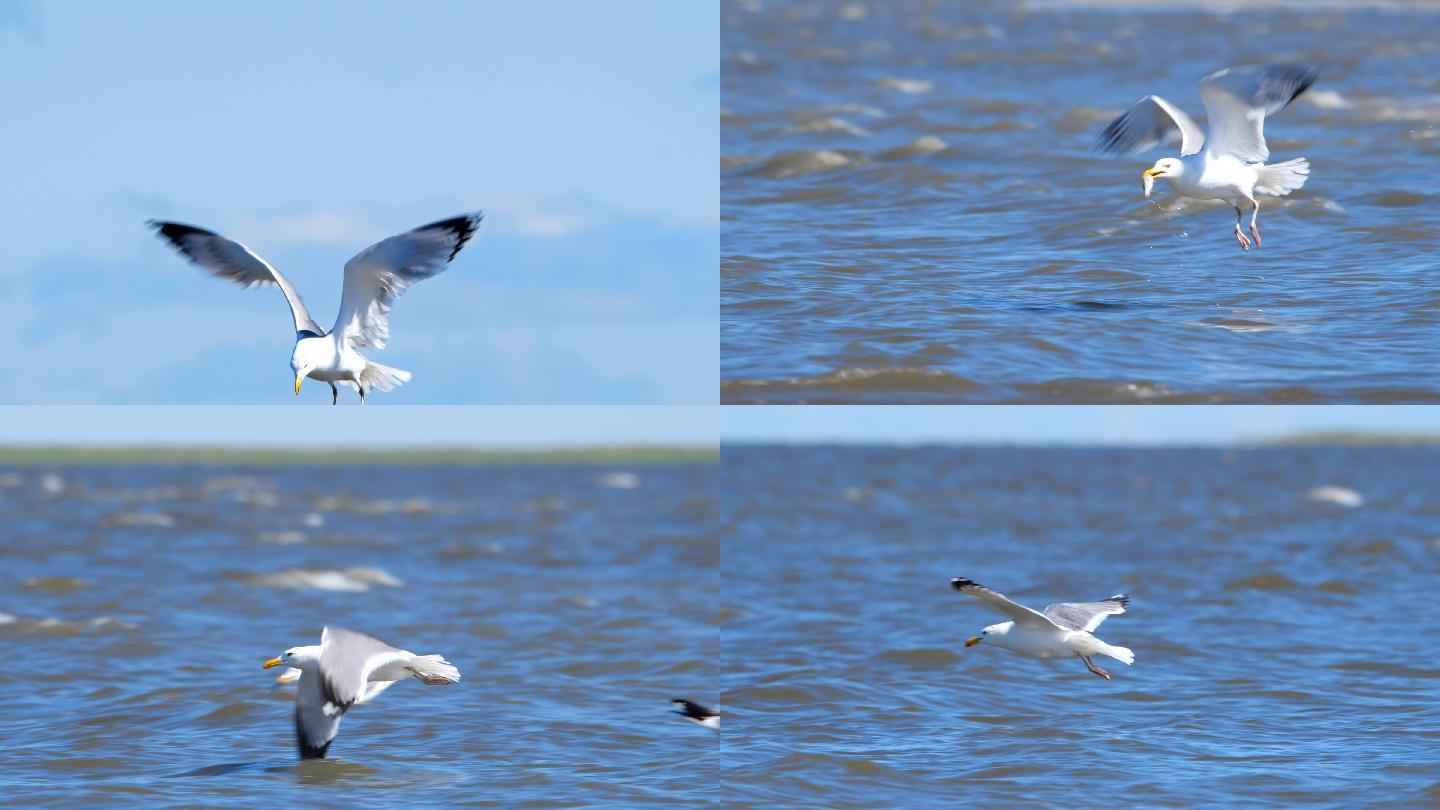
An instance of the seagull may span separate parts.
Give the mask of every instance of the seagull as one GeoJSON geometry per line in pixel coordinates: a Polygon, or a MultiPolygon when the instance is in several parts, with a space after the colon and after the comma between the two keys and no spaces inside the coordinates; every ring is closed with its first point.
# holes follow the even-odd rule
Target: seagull
{"type": "MultiPolygon", "coordinates": [[[[386,689],[393,685],[397,681],[371,681],[367,683],[365,692],[355,704],[359,705],[369,702],[386,689]]],[[[287,666],[283,672],[276,676],[276,683],[280,685],[290,685],[295,684],[299,681],[303,674],[302,670],[287,666]]]]}
{"type": "Polygon", "coordinates": [[[993,609],[1009,616],[1012,620],[983,628],[980,635],[969,638],[964,645],[968,648],[985,641],[1025,656],[1044,659],[1074,655],[1080,658],[1091,672],[1107,680],[1112,676],[1093,664],[1091,656],[1098,654],[1109,656],[1129,665],[1135,660],[1131,649],[1107,644],[1091,634],[1108,615],[1124,613],[1129,601],[1128,595],[1120,594],[1098,602],[1051,604],[1042,613],[1021,605],[1000,594],[970,580],[956,577],[951,580],[952,587],[959,592],[974,597],[993,609]]]}
{"type": "Polygon", "coordinates": [[[1251,212],[1249,231],[1258,249],[1261,241],[1257,225],[1259,203],[1255,195],[1285,196],[1303,186],[1310,171],[1308,161],[1302,157],[1267,166],[1270,153],[1263,135],[1265,118],[1285,107],[1314,83],[1319,71],[1312,66],[1276,64],[1225,68],[1205,76],[1198,84],[1208,119],[1208,136],[1180,109],[1157,95],[1147,95],[1104,129],[1095,148],[1112,153],[1137,154],[1170,139],[1178,132],[1181,139],[1181,157],[1160,159],[1142,175],[1145,196],[1150,197],[1155,177],[1163,177],[1177,193],[1188,197],[1227,201],[1236,211],[1235,235],[1242,251],[1249,251],[1250,241],[1241,230],[1241,201],[1249,201],[1251,212]]]}
{"type": "Polygon", "coordinates": [[[418,655],[394,648],[366,635],[338,628],[325,627],[320,645],[293,647],[264,663],[263,668],[287,666],[300,671],[295,714],[296,737],[302,760],[323,758],[337,733],[341,718],[352,706],[369,702],[392,683],[409,676],[429,685],[445,685],[460,681],[459,670],[439,655],[418,655]]]}
{"type": "Polygon", "coordinates": [[[720,718],[719,714],[706,707],[688,700],[675,699],[670,702],[677,709],[672,712],[692,722],[718,731],[720,726],[720,718]]]}
{"type": "Polygon", "coordinates": [[[211,275],[245,286],[278,286],[290,305],[296,337],[291,362],[296,396],[306,376],[327,382],[332,390],[332,405],[338,401],[337,383],[357,388],[362,404],[370,390],[390,391],[411,379],[410,372],[373,362],[359,353],[360,348],[384,349],[389,337],[388,315],[392,304],[412,283],[441,274],[479,226],[484,214],[478,212],[439,221],[385,239],[363,250],[346,263],[339,312],[333,327],[328,333],[311,316],[293,285],[277,270],[245,246],[213,232],[185,224],[152,220],[146,223],[193,263],[211,275]]]}

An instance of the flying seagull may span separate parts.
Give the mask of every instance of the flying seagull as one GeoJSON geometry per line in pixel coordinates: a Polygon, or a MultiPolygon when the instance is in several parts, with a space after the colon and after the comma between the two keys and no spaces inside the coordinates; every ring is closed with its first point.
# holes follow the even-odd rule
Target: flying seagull
{"type": "Polygon", "coordinates": [[[1103,130],[1096,147],[1104,152],[1134,154],[1148,150],[1178,134],[1181,140],[1181,157],[1160,159],[1142,175],[1145,194],[1149,198],[1156,177],[1164,178],[1178,194],[1194,198],[1227,201],[1236,211],[1235,235],[1242,250],[1249,251],[1250,241],[1241,230],[1241,201],[1249,201],[1251,212],[1249,231],[1257,248],[1261,245],[1257,222],[1259,204],[1256,195],[1285,196],[1303,186],[1310,171],[1308,161],[1302,157],[1267,166],[1270,153],[1263,135],[1265,118],[1284,108],[1314,83],[1319,71],[1310,65],[1273,65],[1228,67],[1205,76],[1200,82],[1200,92],[1208,120],[1208,136],[1180,109],[1157,95],[1147,95],[1103,130]]]}
{"type": "Polygon", "coordinates": [[[720,725],[720,718],[719,714],[706,707],[688,700],[675,699],[670,702],[676,709],[672,712],[690,721],[711,729],[718,730],[720,725]]]}
{"type": "Polygon", "coordinates": [[[192,262],[211,275],[245,286],[279,286],[290,307],[297,339],[291,361],[296,396],[306,376],[329,383],[334,405],[338,398],[337,383],[357,388],[362,404],[370,390],[390,391],[411,379],[410,372],[372,362],[358,352],[360,348],[384,349],[389,337],[388,315],[393,302],[415,282],[440,274],[475,232],[484,216],[478,212],[435,222],[383,240],[362,251],[345,264],[341,302],[334,326],[328,334],[311,316],[293,285],[281,273],[242,244],[207,230],[179,223],[154,221],[147,223],[192,262]]]}
{"type": "Polygon", "coordinates": [[[1134,657],[1130,649],[1107,644],[1091,634],[1108,615],[1124,613],[1130,599],[1125,594],[1120,594],[1098,602],[1053,604],[1046,607],[1043,613],[1021,605],[994,591],[967,579],[951,578],[953,589],[979,600],[987,606],[1008,616],[1012,620],[983,628],[980,635],[969,638],[964,645],[968,648],[983,642],[1004,648],[1025,656],[1044,659],[1074,655],[1080,658],[1092,673],[1109,680],[1110,674],[1094,665],[1090,657],[1097,654],[1109,656],[1128,665],[1133,663],[1134,657]]]}
{"type": "Polygon", "coordinates": [[[439,655],[418,655],[394,648],[366,635],[337,628],[325,627],[320,645],[294,647],[263,663],[264,668],[287,666],[300,670],[295,715],[296,736],[301,759],[323,758],[337,733],[341,718],[350,708],[373,699],[391,682],[413,677],[428,685],[445,685],[460,681],[459,670],[439,655]]]}

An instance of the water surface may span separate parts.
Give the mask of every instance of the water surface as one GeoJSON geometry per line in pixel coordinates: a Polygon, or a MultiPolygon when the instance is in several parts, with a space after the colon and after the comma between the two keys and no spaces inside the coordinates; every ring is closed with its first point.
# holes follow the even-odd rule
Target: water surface
{"type": "Polygon", "coordinates": [[[1434,247],[1440,235],[1440,199],[1434,184],[1440,139],[1440,8],[1413,3],[1399,10],[1330,2],[1299,11],[1259,3],[1225,14],[1187,3],[821,2],[722,2],[722,377],[725,402],[1395,402],[1440,400],[1440,293],[1434,247]],[[1158,93],[1204,121],[1196,81],[1225,65],[1284,60],[1314,62],[1323,72],[1312,91],[1266,123],[1274,161],[1305,155],[1315,170],[1304,188],[1287,199],[1265,198],[1260,217],[1264,246],[1245,255],[1234,242],[1230,208],[1179,201],[1162,186],[1151,202],[1141,194],[1140,173],[1168,150],[1131,158],[1096,155],[1089,150],[1102,126],[1145,94],[1158,93]]]}
{"type": "Polygon", "coordinates": [[[564,807],[614,805],[691,807],[713,800],[718,789],[718,749],[714,733],[667,715],[672,696],[715,702],[719,549],[715,532],[714,465],[268,466],[121,465],[0,468],[0,517],[7,529],[0,560],[0,635],[12,664],[0,670],[0,711],[7,737],[0,787],[11,804],[98,802],[250,807],[298,803],[564,807]],[[325,761],[298,762],[292,732],[293,689],[259,666],[289,646],[315,643],[327,622],[355,629],[419,653],[442,653],[462,670],[461,684],[439,688],[404,682],[347,715],[325,761]]]}
{"type": "Polygon", "coordinates": [[[731,807],[1070,806],[1098,801],[1115,806],[1402,807],[1440,803],[1440,616],[1434,597],[1440,558],[1440,449],[1121,450],[775,447],[728,447],[723,460],[725,801],[731,807]],[[968,576],[1032,607],[1130,593],[1130,612],[1107,619],[1097,635],[1135,652],[1134,666],[1097,659],[1115,678],[1101,681],[1077,661],[1038,661],[962,642],[1003,617],[949,588],[950,576],[968,576]]]}

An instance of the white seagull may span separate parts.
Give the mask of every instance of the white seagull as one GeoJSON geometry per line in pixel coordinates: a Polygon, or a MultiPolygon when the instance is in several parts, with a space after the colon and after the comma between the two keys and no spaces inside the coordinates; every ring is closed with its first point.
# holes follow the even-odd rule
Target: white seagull
{"type": "Polygon", "coordinates": [[[369,390],[390,391],[411,379],[410,372],[372,362],[357,351],[361,348],[383,349],[389,337],[388,315],[392,304],[413,283],[440,274],[478,228],[484,214],[478,212],[443,220],[385,239],[361,251],[346,264],[339,312],[333,328],[328,333],[313,319],[292,284],[280,272],[243,245],[207,230],[172,222],[149,221],[149,225],[196,265],[214,276],[245,286],[278,286],[290,305],[297,340],[290,359],[296,396],[306,376],[327,382],[332,389],[332,405],[339,399],[336,382],[356,388],[363,403],[369,390]]]}
{"type": "Polygon", "coordinates": [[[1259,204],[1255,194],[1283,196],[1302,187],[1310,171],[1308,162],[1304,157],[1266,166],[1270,154],[1263,135],[1265,116],[1277,113],[1307,89],[1318,77],[1318,70],[1308,65],[1274,65],[1228,67],[1207,75],[1200,82],[1200,92],[1208,120],[1208,136],[1183,111],[1157,95],[1147,95],[1103,130],[1096,147],[1105,152],[1135,154],[1149,149],[1180,134],[1181,157],[1161,159],[1142,174],[1145,196],[1150,197],[1155,177],[1163,177],[1177,193],[1188,197],[1227,201],[1236,211],[1235,235],[1242,250],[1248,251],[1251,242],[1241,230],[1241,200],[1249,202],[1251,210],[1249,229],[1257,248],[1261,245],[1257,222],[1259,204]]]}
{"type": "Polygon", "coordinates": [[[1099,602],[1051,604],[1042,613],[1021,605],[994,591],[967,579],[951,578],[953,588],[1010,617],[1009,621],[989,626],[965,642],[967,648],[983,642],[1004,648],[1025,656],[1043,659],[1075,655],[1080,658],[1092,673],[1109,680],[1110,674],[1094,665],[1090,657],[1097,654],[1109,656],[1129,665],[1135,660],[1131,649],[1107,644],[1091,634],[1108,615],[1124,613],[1129,601],[1127,596],[1120,594],[1099,602]]]}
{"type": "Polygon", "coordinates": [[[718,713],[702,705],[683,699],[673,699],[671,703],[675,710],[672,712],[692,722],[718,731],[720,726],[720,717],[718,713]]]}
{"type": "Polygon", "coordinates": [[[394,648],[366,635],[337,628],[325,627],[320,645],[295,647],[263,663],[264,669],[285,665],[300,671],[295,714],[296,735],[301,759],[323,758],[337,733],[342,716],[353,706],[369,702],[393,682],[410,676],[428,685],[445,685],[460,681],[459,670],[439,655],[418,655],[394,648]]]}

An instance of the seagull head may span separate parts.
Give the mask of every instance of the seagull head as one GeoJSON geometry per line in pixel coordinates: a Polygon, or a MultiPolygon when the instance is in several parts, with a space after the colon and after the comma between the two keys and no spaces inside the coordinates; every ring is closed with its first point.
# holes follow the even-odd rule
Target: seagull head
{"type": "Polygon", "coordinates": [[[320,648],[313,646],[290,648],[276,657],[263,662],[262,668],[268,669],[279,666],[286,666],[302,670],[312,669],[318,664],[320,648]]]}
{"type": "Polygon", "coordinates": [[[293,351],[290,365],[294,374],[294,392],[298,396],[302,381],[311,371],[325,364],[325,356],[327,348],[323,339],[319,338],[308,337],[298,340],[293,351]]]}
{"type": "Polygon", "coordinates": [[[1003,643],[1003,640],[1013,626],[1013,622],[1006,622],[989,626],[980,631],[979,635],[973,636],[964,643],[967,648],[988,640],[998,643],[1003,643]]]}
{"type": "Polygon", "coordinates": [[[1184,164],[1179,159],[1171,158],[1162,158],[1155,163],[1153,167],[1143,172],[1142,176],[1146,198],[1150,196],[1153,188],[1154,179],[1158,177],[1176,177],[1184,174],[1184,164]]]}

